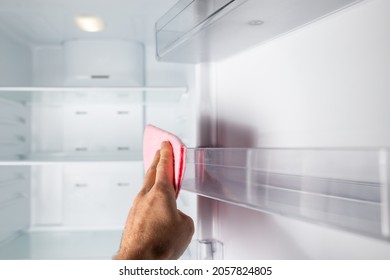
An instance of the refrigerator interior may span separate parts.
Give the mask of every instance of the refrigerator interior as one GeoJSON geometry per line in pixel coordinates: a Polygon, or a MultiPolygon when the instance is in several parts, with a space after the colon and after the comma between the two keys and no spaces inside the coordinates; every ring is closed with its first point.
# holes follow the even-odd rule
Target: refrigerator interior
{"type": "Polygon", "coordinates": [[[390,259],[389,118],[388,103],[390,59],[389,0],[252,0],[108,1],[56,1],[30,1],[30,6],[22,1],[0,0],[0,24],[1,143],[0,258],[62,259],[111,258],[118,246],[125,217],[142,180],[143,171],[141,149],[143,126],[152,123],[176,134],[190,147],[209,147],[188,150],[182,191],[179,197],[179,208],[196,220],[197,227],[193,242],[182,258],[219,259],[390,259]],[[98,14],[106,21],[105,30],[97,33],[84,33],[74,25],[74,17],[86,13],[98,14]]]}
{"type": "MultiPolygon", "coordinates": [[[[213,109],[205,113],[206,123],[211,123],[212,137],[207,144],[217,147],[255,147],[253,155],[249,152],[232,154],[207,151],[195,153],[191,163],[202,172],[190,176],[199,180],[196,186],[189,184],[185,187],[199,193],[199,240],[209,240],[214,250],[209,257],[229,259],[390,259],[389,222],[388,148],[390,143],[389,122],[389,83],[390,57],[388,53],[390,42],[389,1],[374,0],[360,2],[271,40],[267,39],[260,44],[213,64],[208,71],[211,75],[212,90],[203,100],[213,100],[213,109]],[[366,191],[375,191],[374,182],[379,183],[377,203],[366,191]],[[374,235],[368,231],[378,231],[374,235]]],[[[252,28],[267,29],[267,21],[260,13],[255,19],[262,20],[263,24],[252,28]]]]}
{"type": "Polygon", "coordinates": [[[157,53],[160,60],[197,63],[200,70],[198,88],[200,104],[207,104],[200,111],[198,145],[209,148],[191,150],[187,155],[187,167],[183,188],[198,194],[198,238],[201,258],[214,259],[384,259],[390,258],[389,233],[389,166],[388,93],[389,58],[387,51],[390,41],[388,29],[388,1],[379,0],[367,1],[253,1],[195,1],[180,1],[156,23],[157,53]]]}
{"type": "MultiPolygon", "coordinates": [[[[174,63],[158,63],[155,58],[154,23],[176,1],[14,1],[0,0],[0,137],[0,259],[111,259],[117,251],[127,214],[143,180],[142,143],[144,124],[151,123],[176,134],[189,146],[195,146],[195,127],[194,66],[174,63]],[[103,22],[104,29],[99,32],[85,32],[74,23],[78,16],[98,16],[103,22]]],[[[178,200],[179,208],[196,219],[196,195],[183,192],[178,200]]],[[[190,247],[182,257],[194,258],[190,247]]]]}

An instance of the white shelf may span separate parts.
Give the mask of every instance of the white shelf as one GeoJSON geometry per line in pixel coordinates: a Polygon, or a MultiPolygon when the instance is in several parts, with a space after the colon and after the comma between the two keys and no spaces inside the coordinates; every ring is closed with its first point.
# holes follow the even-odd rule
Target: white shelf
{"type": "Polygon", "coordinates": [[[223,148],[219,149],[205,148],[206,149],[187,149],[186,169],[182,188],[202,196],[264,212],[298,218],[310,222],[342,229],[390,241],[390,150],[386,148],[380,149],[245,149],[223,148]]]}
{"type": "Polygon", "coordinates": [[[40,154],[32,155],[26,158],[19,160],[6,160],[0,161],[0,166],[30,166],[53,165],[63,165],[67,164],[71,165],[78,164],[124,164],[138,162],[142,162],[142,157],[141,153],[136,152],[134,153],[108,154],[96,154],[74,155],[68,155],[60,153],[56,154],[40,154]]]}
{"type": "Polygon", "coordinates": [[[179,93],[187,92],[187,87],[46,87],[39,86],[35,87],[0,87],[0,92],[40,92],[44,91],[45,92],[137,92],[141,91],[166,92],[181,92],[179,93]]]}
{"type": "MultiPolygon", "coordinates": [[[[167,86],[151,87],[52,87],[34,86],[32,87],[0,87],[0,93],[4,92],[9,94],[16,93],[24,94],[28,93],[33,94],[38,93],[39,97],[35,99],[33,97],[29,103],[42,105],[47,104],[62,104],[82,102],[88,102],[88,104],[101,103],[143,103],[147,104],[152,103],[162,103],[177,102],[188,96],[188,87],[171,87],[167,86]]],[[[5,101],[7,100],[1,97],[0,102],[3,100],[9,104],[16,104],[19,102],[13,101],[5,101]]],[[[21,101],[19,105],[23,105],[21,101]]]]}

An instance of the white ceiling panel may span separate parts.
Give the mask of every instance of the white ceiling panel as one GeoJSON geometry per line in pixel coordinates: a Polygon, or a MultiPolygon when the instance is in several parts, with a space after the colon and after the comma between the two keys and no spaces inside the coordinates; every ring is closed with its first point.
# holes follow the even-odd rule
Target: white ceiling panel
{"type": "Polygon", "coordinates": [[[60,44],[66,40],[86,38],[106,39],[117,38],[141,41],[145,43],[152,43],[154,39],[154,22],[171,7],[178,0],[0,0],[0,27],[25,42],[34,45],[60,44]],[[100,17],[105,23],[105,29],[97,33],[90,33],[82,31],[77,27],[74,20],[77,15],[91,15],[100,17]]]}

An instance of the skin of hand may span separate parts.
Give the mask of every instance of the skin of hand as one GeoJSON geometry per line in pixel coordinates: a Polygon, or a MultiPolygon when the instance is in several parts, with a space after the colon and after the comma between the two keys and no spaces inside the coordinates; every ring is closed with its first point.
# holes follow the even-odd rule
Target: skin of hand
{"type": "Polygon", "coordinates": [[[177,259],[182,255],[189,244],[194,233],[194,224],[192,219],[177,209],[176,199],[174,187],[174,161],[172,148],[170,142],[162,142],[161,149],[157,151],[153,161],[145,176],[143,185],[134,202],[127,219],[119,251],[115,259],[120,260],[143,259],[177,259]]]}

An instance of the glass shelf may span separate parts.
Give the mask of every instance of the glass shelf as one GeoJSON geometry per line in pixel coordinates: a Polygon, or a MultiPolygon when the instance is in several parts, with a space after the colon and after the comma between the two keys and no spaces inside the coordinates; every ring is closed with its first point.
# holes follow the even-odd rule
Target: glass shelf
{"type": "Polygon", "coordinates": [[[11,160],[0,160],[0,166],[37,166],[44,165],[83,164],[104,164],[127,163],[142,162],[142,152],[132,152],[130,153],[98,153],[92,154],[90,153],[77,155],[75,154],[71,155],[63,153],[53,153],[37,154],[33,154],[27,157],[22,157],[18,160],[19,159],[11,160]]]}
{"type": "Polygon", "coordinates": [[[385,148],[381,149],[272,149],[200,148],[187,150],[186,169],[182,188],[200,195],[259,211],[293,217],[320,224],[334,227],[390,241],[389,233],[390,229],[389,150],[385,148]]]}
{"type": "MultiPolygon", "coordinates": [[[[26,103],[36,103],[41,105],[46,103],[55,104],[63,104],[84,102],[90,104],[110,102],[111,103],[136,102],[141,103],[148,103],[177,102],[186,97],[188,93],[187,87],[101,87],[43,87],[39,86],[31,87],[9,87],[0,87],[0,93],[7,94],[8,99],[15,98],[15,101],[26,99],[26,93],[39,93],[39,96],[26,103]],[[17,94],[23,95],[25,97],[18,97],[17,94]]],[[[3,100],[9,104],[16,104],[19,102],[15,102],[0,97],[0,102],[3,100]]]]}
{"type": "Polygon", "coordinates": [[[95,92],[134,92],[143,91],[164,92],[176,91],[179,92],[187,92],[187,87],[38,87],[40,86],[34,87],[15,87],[11,86],[9,87],[0,87],[0,92],[39,92],[43,91],[54,92],[78,92],[82,91],[95,92]]]}
{"type": "Polygon", "coordinates": [[[180,0],[166,13],[158,20],[155,27],[156,39],[156,52],[159,60],[189,63],[209,62],[221,60],[257,45],[277,37],[288,32],[362,0],[338,0],[318,1],[296,0],[264,1],[256,0],[180,0]]]}
{"type": "Polygon", "coordinates": [[[180,45],[184,42],[190,40],[193,35],[210,25],[229,11],[247,0],[213,0],[209,1],[199,0],[181,0],[174,6],[163,16],[156,22],[156,47],[157,57],[160,59],[180,45]]]}

